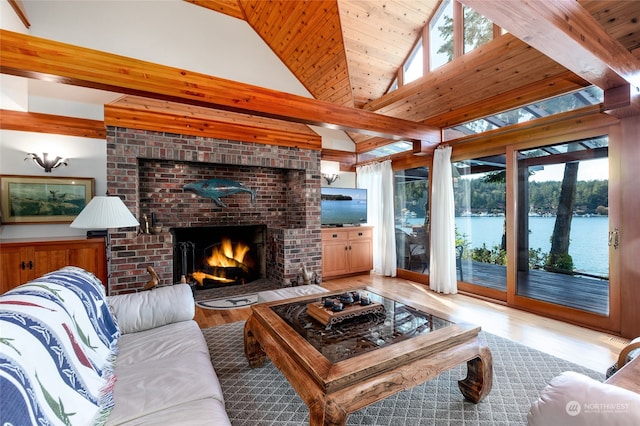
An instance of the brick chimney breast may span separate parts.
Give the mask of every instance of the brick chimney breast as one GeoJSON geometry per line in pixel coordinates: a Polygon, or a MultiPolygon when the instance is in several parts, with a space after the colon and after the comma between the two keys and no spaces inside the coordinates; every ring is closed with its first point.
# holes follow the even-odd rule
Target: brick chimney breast
{"type": "Polygon", "coordinates": [[[155,132],[109,126],[107,130],[107,186],[109,195],[119,195],[136,217],[153,216],[157,224],[162,225],[162,231],[157,234],[139,234],[131,228],[111,230],[111,268],[108,286],[110,295],[140,290],[148,280],[147,266],[151,264],[160,278],[161,285],[173,282],[174,261],[172,228],[223,226],[266,225],[266,278],[287,287],[297,275],[302,261],[309,272],[321,275],[320,186],[320,151],[296,148],[155,132]],[[255,204],[251,203],[250,193],[238,193],[222,198],[227,208],[220,207],[214,201],[183,190],[185,184],[215,178],[234,180],[257,191],[255,204]]]}

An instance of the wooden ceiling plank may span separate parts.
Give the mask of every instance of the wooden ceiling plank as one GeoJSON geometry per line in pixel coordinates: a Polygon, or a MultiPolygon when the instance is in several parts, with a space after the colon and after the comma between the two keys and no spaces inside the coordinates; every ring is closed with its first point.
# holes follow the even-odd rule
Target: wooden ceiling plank
{"type": "Polygon", "coordinates": [[[632,51],[640,47],[640,2],[636,1],[614,1],[592,0],[579,0],[580,5],[591,14],[596,21],[603,27],[610,36],[616,39],[628,50],[632,51]]]}
{"type": "Polygon", "coordinates": [[[338,61],[345,61],[344,51],[341,48],[340,42],[332,45],[331,49],[323,51],[316,49],[310,48],[301,55],[298,56],[295,60],[295,69],[303,74],[301,75],[307,75],[309,74],[308,70],[316,70],[319,68],[325,68],[325,64],[334,64],[338,61]]]}
{"type": "Polygon", "coordinates": [[[559,95],[588,86],[588,83],[569,71],[565,71],[563,74],[555,75],[544,80],[532,82],[526,85],[468,104],[463,107],[440,114],[428,119],[423,123],[442,128],[447,128],[502,111],[506,111],[516,107],[559,95]]]}
{"type": "MultiPolygon", "coordinates": [[[[286,2],[279,5],[280,9],[274,9],[263,7],[260,14],[256,16],[254,20],[249,22],[252,26],[280,57],[287,54],[286,49],[297,47],[301,36],[309,30],[306,26],[302,26],[301,21],[303,18],[304,9],[299,8],[297,2],[286,2]],[[287,6],[286,10],[283,8],[287,6]]],[[[307,13],[314,13],[310,9],[307,13]]],[[[265,6],[271,3],[265,2],[265,6]]]]}
{"type": "Polygon", "coordinates": [[[529,2],[516,1],[459,0],[535,48],[593,84],[604,90],[624,85],[628,83],[640,88],[640,62],[619,42],[608,34],[576,0],[538,1],[529,2]]]}
{"type": "Polygon", "coordinates": [[[209,9],[232,17],[244,20],[245,19],[244,14],[237,0],[183,0],[189,3],[209,9]]]}
{"type": "MultiPolygon", "coordinates": [[[[425,120],[424,111],[430,111],[426,107],[431,106],[430,113],[432,117],[454,109],[464,108],[468,105],[483,101],[488,98],[492,98],[507,92],[512,92],[523,86],[528,86],[532,83],[540,82],[550,75],[566,75],[566,70],[560,66],[543,57],[546,60],[516,61],[510,63],[518,65],[503,68],[497,73],[493,73],[491,68],[477,71],[474,77],[470,76],[467,78],[476,78],[485,83],[473,91],[457,90],[457,86],[440,86],[434,91],[422,96],[413,96],[409,99],[416,101],[412,106],[412,113],[403,115],[404,118],[420,121],[425,120]]],[[[384,109],[377,112],[395,116],[389,109],[384,109]]],[[[461,73],[460,78],[468,77],[461,73]]],[[[585,87],[589,82],[584,82],[585,87]]],[[[539,94],[540,98],[545,95],[539,94]]],[[[542,55],[533,51],[537,55],[542,55]]],[[[408,111],[405,107],[404,111],[408,111]]]]}
{"type": "Polygon", "coordinates": [[[497,59],[513,58],[518,55],[531,50],[526,44],[510,34],[506,34],[492,41],[434,70],[427,73],[422,77],[407,85],[400,87],[365,106],[366,110],[377,111],[395,103],[401,102],[406,98],[419,92],[424,93],[429,91],[438,86],[457,86],[467,81],[459,75],[466,73],[473,73],[478,69],[483,69],[495,65],[497,59]]]}
{"type": "Polygon", "coordinates": [[[334,55],[339,55],[340,59],[345,62],[346,68],[346,60],[341,33],[338,28],[334,27],[331,23],[331,21],[327,21],[320,30],[315,34],[311,33],[307,33],[297,46],[295,50],[287,54],[293,59],[295,59],[297,64],[304,67],[314,66],[319,67],[323,61],[334,55]]]}
{"type": "Polygon", "coordinates": [[[512,35],[507,34],[443,66],[421,78],[370,103],[367,108],[383,114],[419,121],[427,120],[440,114],[447,113],[472,103],[479,102],[485,97],[507,92],[536,81],[541,81],[552,76],[566,73],[566,69],[516,38],[512,35]],[[496,69],[494,60],[499,57],[511,59],[507,62],[515,64],[496,69]],[[473,89],[469,90],[469,82],[480,82],[473,89]],[[520,62],[528,63],[526,67],[519,67],[520,62]]]}
{"type": "Polygon", "coordinates": [[[0,72],[30,78],[47,79],[63,83],[201,106],[338,129],[363,132],[395,139],[425,140],[435,144],[440,143],[440,133],[437,129],[413,122],[328,103],[299,96],[166,66],[160,65],[4,30],[0,30],[0,72]]]}
{"type": "Polygon", "coordinates": [[[289,56],[299,54],[300,48],[310,40],[317,39],[319,29],[324,28],[329,22],[329,29],[332,20],[337,20],[337,17],[325,14],[325,5],[328,3],[324,1],[313,1],[305,8],[303,4],[298,4],[298,2],[284,2],[290,4],[291,9],[286,11],[285,17],[296,18],[289,21],[295,23],[287,28],[283,28],[279,33],[280,37],[270,38],[268,42],[272,48],[280,47],[277,51],[285,60],[289,56]]]}
{"type": "Polygon", "coordinates": [[[336,54],[332,55],[326,55],[319,64],[309,63],[308,66],[302,66],[300,69],[301,74],[307,79],[313,82],[313,86],[317,89],[323,86],[322,80],[332,78],[329,76],[342,75],[347,76],[346,70],[343,66],[345,65],[344,56],[345,55],[336,54]]]}

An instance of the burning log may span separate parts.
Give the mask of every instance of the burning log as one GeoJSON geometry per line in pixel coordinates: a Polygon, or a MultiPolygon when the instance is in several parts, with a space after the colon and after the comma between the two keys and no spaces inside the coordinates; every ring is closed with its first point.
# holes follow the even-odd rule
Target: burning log
{"type": "Polygon", "coordinates": [[[239,243],[234,245],[229,239],[223,239],[220,243],[215,245],[201,270],[192,273],[192,278],[197,281],[200,287],[214,287],[217,285],[224,285],[233,283],[244,282],[246,277],[250,272],[251,265],[245,262],[245,257],[251,248],[245,244],[239,243]]]}

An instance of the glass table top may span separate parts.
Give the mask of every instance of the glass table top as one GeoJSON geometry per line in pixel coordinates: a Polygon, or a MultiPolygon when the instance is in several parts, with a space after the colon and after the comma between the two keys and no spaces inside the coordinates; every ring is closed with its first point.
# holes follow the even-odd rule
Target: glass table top
{"type": "Polygon", "coordinates": [[[327,326],[307,313],[307,306],[312,303],[321,306],[327,298],[336,299],[339,295],[332,295],[304,301],[271,306],[270,308],[302,337],[332,363],[336,363],[365,353],[441,329],[453,324],[449,321],[428,313],[420,311],[397,301],[382,296],[368,290],[357,290],[358,295],[368,296],[373,304],[379,304],[384,308],[379,311],[361,315],[327,326]]]}

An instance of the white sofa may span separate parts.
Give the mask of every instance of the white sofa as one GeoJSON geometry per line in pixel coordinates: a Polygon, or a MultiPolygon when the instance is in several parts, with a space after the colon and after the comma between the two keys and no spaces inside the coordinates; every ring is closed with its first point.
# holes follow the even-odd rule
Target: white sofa
{"type": "Polygon", "coordinates": [[[207,344],[194,318],[194,301],[190,287],[186,284],[159,288],[146,292],[106,297],[103,286],[95,276],[79,268],[67,267],[9,291],[0,297],[0,385],[3,395],[0,401],[0,424],[21,424],[192,425],[231,425],[224,407],[223,393],[211,362],[207,344]]]}
{"type": "Polygon", "coordinates": [[[542,391],[540,397],[532,404],[527,418],[529,426],[555,426],[559,425],[568,426],[635,426],[640,425],[640,395],[629,390],[609,384],[603,383],[576,372],[568,371],[554,377],[542,391]]]}

